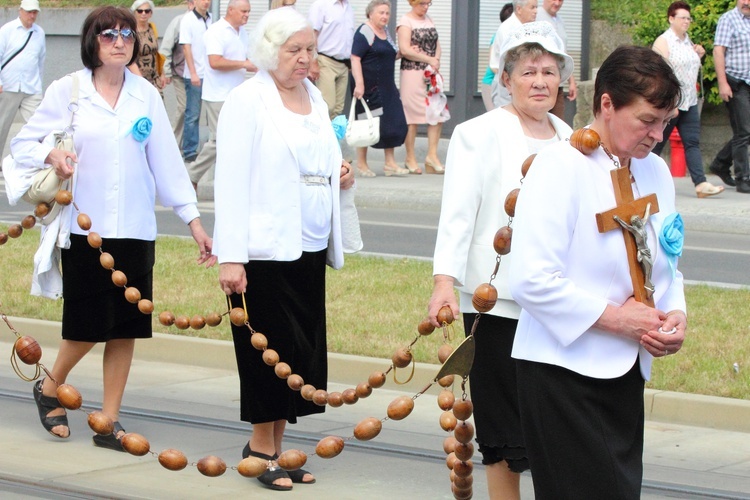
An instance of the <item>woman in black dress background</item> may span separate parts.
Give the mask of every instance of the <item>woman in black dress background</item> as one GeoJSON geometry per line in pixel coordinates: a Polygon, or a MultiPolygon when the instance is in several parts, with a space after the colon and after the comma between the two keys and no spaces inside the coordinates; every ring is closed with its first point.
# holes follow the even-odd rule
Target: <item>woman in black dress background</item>
{"type": "MultiPolygon", "coordinates": [[[[351,60],[353,76],[355,80],[354,99],[364,98],[374,116],[380,116],[380,141],[371,147],[385,150],[385,161],[384,172],[386,176],[401,176],[409,174],[409,170],[398,165],[394,156],[394,148],[403,145],[407,130],[407,126],[399,94],[394,77],[396,59],[400,56],[396,45],[386,28],[390,19],[391,2],[387,0],[371,0],[366,9],[367,21],[358,28],[354,36],[351,60]]],[[[370,170],[367,164],[367,147],[357,148],[357,165],[361,177],[374,177],[375,173],[370,170]]],[[[356,111],[358,117],[366,112],[358,101],[356,111]]]]}

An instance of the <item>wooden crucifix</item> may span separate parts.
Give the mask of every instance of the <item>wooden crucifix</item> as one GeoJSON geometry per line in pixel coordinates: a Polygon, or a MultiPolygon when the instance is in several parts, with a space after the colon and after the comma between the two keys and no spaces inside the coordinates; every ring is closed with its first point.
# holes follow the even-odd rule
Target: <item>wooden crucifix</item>
{"type": "Polygon", "coordinates": [[[653,286],[650,282],[650,261],[651,257],[646,242],[645,223],[650,215],[659,211],[658,201],[656,195],[652,194],[636,199],[634,197],[628,168],[620,167],[610,171],[614,188],[614,192],[617,205],[610,210],[596,214],[597,226],[600,234],[618,228],[622,230],[628,257],[629,267],[634,293],[634,298],[641,303],[654,307],[653,294],[653,286]],[[648,276],[645,269],[649,269],[648,276]],[[643,259],[649,259],[646,263],[643,259]]]}

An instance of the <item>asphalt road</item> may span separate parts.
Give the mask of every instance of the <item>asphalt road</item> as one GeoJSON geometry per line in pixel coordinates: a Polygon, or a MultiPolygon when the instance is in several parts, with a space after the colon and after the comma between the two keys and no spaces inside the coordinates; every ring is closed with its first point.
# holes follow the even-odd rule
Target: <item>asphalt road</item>
{"type": "MultiPolygon", "coordinates": [[[[434,250],[439,214],[435,211],[407,211],[392,209],[380,209],[364,208],[359,211],[362,234],[365,246],[364,251],[373,254],[431,258],[434,250]]],[[[750,235],[694,231],[687,230],[686,245],[679,266],[686,279],[692,282],[704,282],[726,286],[750,285],[750,270],[746,269],[750,251],[750,235]]],[[[169,210],[157,206],[157,222],[160,234],[189,237],[189,232],[182,222],[169,210]]],[[[4,183],[0,178],[0,222],[17,223],[32,210],[27,204],[9,207],[4,190],[4,183]]],[[[199,206],[205,228],[210,233],[213,228],[213,202],[200,202],[199,206]]]]}

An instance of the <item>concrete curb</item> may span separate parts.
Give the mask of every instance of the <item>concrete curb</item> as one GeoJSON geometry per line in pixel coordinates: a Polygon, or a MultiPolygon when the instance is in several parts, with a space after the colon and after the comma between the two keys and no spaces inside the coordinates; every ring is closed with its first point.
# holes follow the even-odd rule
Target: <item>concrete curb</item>
{"type": "MultiPolygon", "coordinates": [[[[645,416],[647,420],[715,429],[750,433],[750,401],[744,400],[646,389],[644,397],[645,403],[645,416]]],[[[169,363],[218,369],[235,370],[236,362],[232,342],[158,333],[154,333],[153,340],[136,343],[135,358],[141,361],[169,363]]],[[[392,364],[389,360],[333,353],[329,353],[329,381],[353,386],[366,380],[373,371],[384,371],[392,364]]],[[[9,321],[20,334],[34,337],[43,348],[58,348],[61,326],[59,322],[22,318],[8,317],[9,321]]],[[[397,385],[391,373],[384,388],[411,393],[422,391],[436,375],[440,366],[417,362],[414,375],[408,383],[397,385]]],[[[400,379],[407,379],[409,370],[402,370],[396,375],[400,379]]],[[[436,394],[441,388],[435,383],[428,392],[436,394]]]]}

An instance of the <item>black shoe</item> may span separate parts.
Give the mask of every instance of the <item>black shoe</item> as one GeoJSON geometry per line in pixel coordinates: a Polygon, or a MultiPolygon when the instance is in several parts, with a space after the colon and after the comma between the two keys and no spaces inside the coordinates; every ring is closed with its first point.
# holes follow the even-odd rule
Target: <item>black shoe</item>
{"type": "Polygon", "coordinates": [[[59,426],[68,427],[68,420],[66,414],[57,416],[49,417],[47,415],[54,410],[63,407],[57,398],[43,395],[42,390],[44,378],[33,385],[33,393],[41,422],[44,428],[52,435],[58,438],[65,439],[70,436],[70,432],[69,428],[66,436],[62,436],[53,432],[52,429],[59,426]]]}
{"type": "Polygon", "coordinates": [[[728,169],[724,170],[714,166],[712,164],[709,168],[710,172],[720,177],[723,182],[727,185],[731,187],[735,187],[737,185],[735,180],[732,176],[728,169]]]}
{"type": "Polygon", "coordinates": [[[125,452],[121,442],[121,438],[116,437],[120,431],[125,432],[118,420],[114,424],[114,428],[112,433],[105,435],[101,435],[97,434],[93,436],[93,442],[95,446],[106,448],[117,451],[125,452]]]}
{"type": "Polygon", "coordinates": [[[738,179],[736,188],[738,193],[750,193],[750,178],[741,178],[743,179],[738,179]]]}

